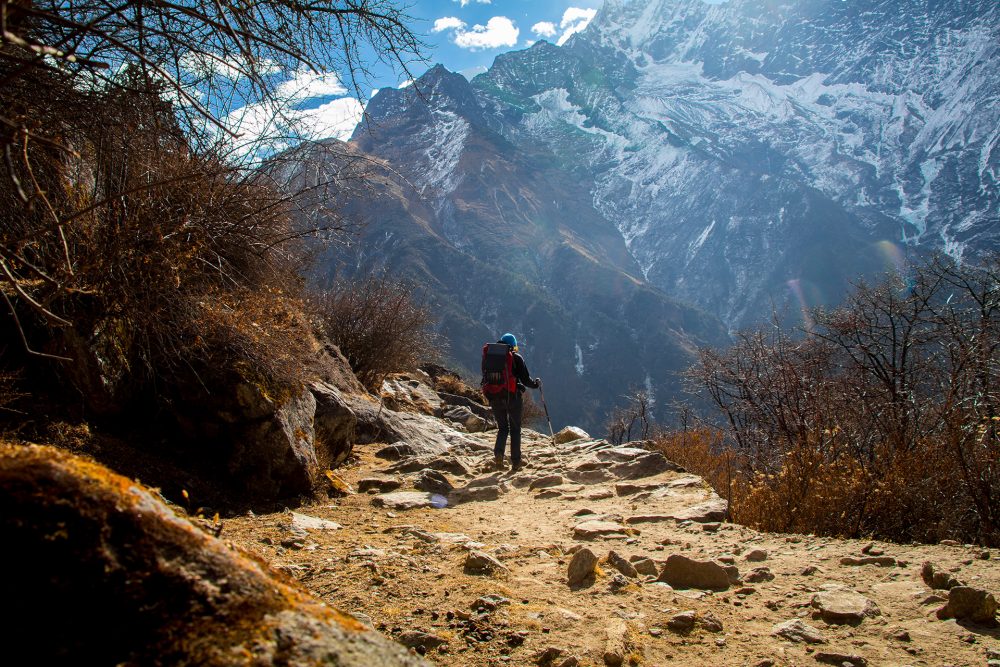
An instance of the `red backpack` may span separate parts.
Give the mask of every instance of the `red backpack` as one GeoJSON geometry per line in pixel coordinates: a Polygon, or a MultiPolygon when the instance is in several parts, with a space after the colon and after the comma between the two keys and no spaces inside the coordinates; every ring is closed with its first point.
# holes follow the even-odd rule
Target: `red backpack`
{"type": "Polygon", "coordinates": [[[514,394],[517,390],[517,382],[513,370],[513,348],[504,343],[486,343],[482,349],[482,378],[481,387],[484,394],[488,397],[497,395],[504,391],[514,394]]]}

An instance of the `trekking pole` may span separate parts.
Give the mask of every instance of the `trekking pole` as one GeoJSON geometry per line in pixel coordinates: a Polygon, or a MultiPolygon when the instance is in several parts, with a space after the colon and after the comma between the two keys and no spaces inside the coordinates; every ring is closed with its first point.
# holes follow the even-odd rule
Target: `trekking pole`
{"type": "Polygon", "coordinates": [[[539,382],[538,390],[539,388],[542,403],[545,414],[550,432],[550,436],[554,440],[554,435],[551,421],[549,417],[549,412],[548,412],[541,381],[539,382]]]}

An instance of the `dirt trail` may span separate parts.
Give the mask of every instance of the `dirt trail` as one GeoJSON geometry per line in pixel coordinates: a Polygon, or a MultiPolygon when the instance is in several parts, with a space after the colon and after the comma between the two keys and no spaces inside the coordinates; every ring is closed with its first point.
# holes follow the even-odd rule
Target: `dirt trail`
{"type": "MultiPolygon", "coordinates": [[[[921,579],[921,564],[927,560],[971,586],[1000,591],[1000,569],[983,549],[957,545],[913,546],[762,533],[716,520],[725,505],[699,478],[678,470],[657,453],[590,440],[552,446],[547,437],[528,431],[525,438],[526,467],[514,474],[492,472],[491,434],[467,435],[468,443],[445,454],[421,454],[405,445],[383,455],[401,456],[394,463],[375,456],[378,444],[356,448],[359,460],[338,472],[354,488],[403,486],[396,492],[358,492],[333,502],[296,509],[297,514],[326,521],[315,523],[289,512],[235,518],[225,523],[223,537],[269,561],[316,595],[407,644],[439,665],[580,665],[685,663],[689,665],[986,665],[988,658],[1000,658],[998,630],[936,618],[948,591],[932,591],[921,579]],[[731,566],[725,591],[675,587],[655,580],[672,554],[731,566]],[[583,545],[601,559],[593,576],[572,587],[566,582],[573,552],[583,545]],[[469,553],[485,553],[501,566],[493,572],[468,569],[469,553]],[[792,640],[772,635],[777,625],[797,619],[808,626],[792,640]],[[638,566],[651,574],[636,574],[605,560],[611,550],[638,566]],[[413,509],[393,508],[395,501],[432,505],[413,509]],[[841,564],[846,557],[878,561],[871,564],[841,564]],[[414,492],[413,483],[438,494],[414,492]]],[[[700,567],[695,578],[719,575],[714,565],[700,567]]]]}

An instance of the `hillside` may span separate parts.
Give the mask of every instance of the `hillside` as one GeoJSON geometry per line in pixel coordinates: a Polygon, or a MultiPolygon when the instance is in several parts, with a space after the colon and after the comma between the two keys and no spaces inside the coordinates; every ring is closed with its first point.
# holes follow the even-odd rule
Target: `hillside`
{"type": "MultiPolygon", "coordinates": [[[[1000,585],[1000,572],[985,549],[959,545],[906,545],[758,532],[723,521],[726,505],[700,478],[680,470],[639,442],[620,447],[585,438],[555,446],[543,435],[529,431],[525,444],[526,468],[519,473],[492,470],[492,432],[467,433],[460,427],[447,451],[415,438],[389,446],[365,446],[340,474],[356,493],[293,511],[226,520],[222,535],[289,574],[319,598],[352,612],[364,622],[425,654],[432,663],[443,665],[658,665],[680,660],[692,665],[981,665],[1000,650],[998,631],[966,621],[939,620],[934,613],[947,603],[948,591],[930,589],[921,576],[924,561],[969,585],[995,592],[1000,585]],[[589,552],[600,559],[592,576],[567,584],[568,572],[589,572],[579,553],[589,552]],[[672,564],[680,557],[722,564],[690,566],[693,581],[684,581],[686,568],[672,564]]],[[[395,395],[434,397],[415,377],[396,386],[395,395]]]]}

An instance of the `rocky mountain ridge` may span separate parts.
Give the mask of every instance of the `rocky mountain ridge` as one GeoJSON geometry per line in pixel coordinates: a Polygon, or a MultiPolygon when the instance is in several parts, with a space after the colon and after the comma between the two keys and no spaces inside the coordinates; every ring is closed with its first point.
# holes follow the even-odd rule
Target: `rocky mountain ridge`
{"type": "MultiPolygon", "coordinates": [[[[679,386],[678,375],[697,345],[724,343],[726,331],[758,323],[777,311],[793,322],[802,308],[839,302],[853,280],[903,268],[907,256],[939,251],[972,260],[997,248],[999,134],[1000,9],[986,0],[947,3],[814,0],[785,5],[749,0],[710,5],[699,0],[615,0],[605,4],[589,27],[559,47],[540,41],[528,49],[500,55],[489,70],[469,81],[436,65],[409,88],[380,90],[367,106],[370,122],[357,128],[348,151],[385,165],[394,175],[372,195],[344,203],[344,212],[368,223],[355,250],[326,256],[321,274],[336,266],[351,273],[382,267],[414,279],[436,297],[453,362],[475,376],[478,345],[510,329],[528,344],[529,365],[584,402],[554,397],[558,419],[596,430],[621,396],[607,386],[647,388],[662,419],[679,386]]],[[[304,150],[302,173],[324,163],[315,151],[304,150]]]]}

